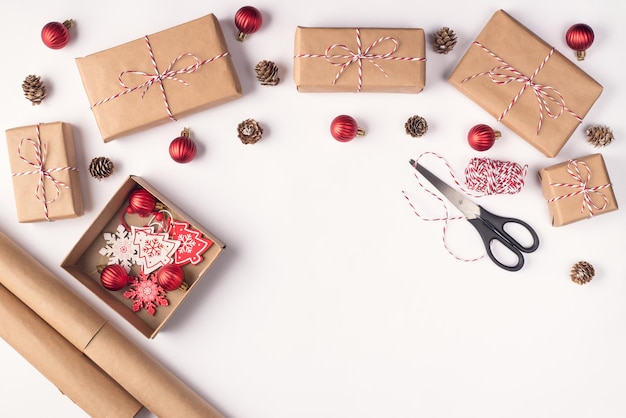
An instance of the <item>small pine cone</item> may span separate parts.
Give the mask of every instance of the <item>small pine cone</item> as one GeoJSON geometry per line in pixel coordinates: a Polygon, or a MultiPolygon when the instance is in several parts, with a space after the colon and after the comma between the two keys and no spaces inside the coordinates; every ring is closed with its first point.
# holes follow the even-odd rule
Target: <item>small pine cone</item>
{"type": "Polygon", "coordinates": [[[263,60],[256,65],[255,69],[257,76],[257,80],[263,85],[267,85],[274,86],[278,84],[280,80],[278,76],[278,68],[276,64],[271,61],[263,60]]]}
{"type": "Polygon", "coordinates": [[[405,129],[407,134],[411,135],[413,137],[420,137],[424,135],[428,130],[428,126],[427,121],[422,117],[417,115],[413,115],[415,116],[410,117],[405,124],[405,129]]]}
{"type": "Polygon", "coordinates": [[[598,125],[587,128],[586,133],[589,143],[597,147],[605,146],[609,144],[614,140],[614,136],[610,128],[603,126],[599,126],[598,125]]]}
{"type": "Polygon", "coordinates": [[[457,38],[455,32],[451,29],[447,27],[443,27],[434,34],[432,43],[434,48],[435,52],[442,54],[446,54],[451,51],[452,51],[457,42],[457,38]]]}
{"type": "Polygon", "coordinates": [[[89,166],[89,171],[92,177],[99,180],[103,178],[109,177],[112,173],[114,168],[114,164],[109,158],[105,157],[97,157],[93,158],[89,166]]]}
{"type": "Polygon", "coordinates": [[[578,263],[574,264],[571,270],[570,276],[572,281],[577,284],[582,285],[587,283],[591,281],[595,273],[593,266],[589,263],[585,261],[579,261],[578,263]]]}
{"type": "Polygon", "coordinates": [[[253,144],[257,142],[261,139],[263,132],[262,127],[253,119],[248,119],[238,124],[238,136],[241,141],[245,144],[253,144]]]}
{"type": "Polygon", "coordinates": [[[40,77],[35,75],[28,75],[22,84],[22,88],[24,92],[24,96],[31,101],[33,106],[38,105],[43,101],[47,94],[46,87],[40,77]]]}

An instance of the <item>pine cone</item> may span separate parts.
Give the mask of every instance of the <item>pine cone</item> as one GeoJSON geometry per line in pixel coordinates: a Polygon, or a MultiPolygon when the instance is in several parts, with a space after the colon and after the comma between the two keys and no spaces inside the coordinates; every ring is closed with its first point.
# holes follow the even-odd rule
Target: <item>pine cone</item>
{"type": "Polygon", "coordinates": [[[596,126],[598,125],[587,128],[586,133],[588,140],[588,142],[596,147],[606,146],[614,140],[614,137],[611,129],[605,126],[596,126]]]}
{"type": "Polygon", "coordinates": [[[586,284],[591,281],[595,273],[593,266],[589,263],[585,261],[580,261],[572,267],[570,275],[572,281],[580,285],[586,284]]]}
{"type": "Polygon", "coordinates": [[[45,85],[39,76],[33,75],[28,75],[22,84],[22,88],[24,92],[25,97],[32,102],[32,105],[39,105],[43,100],[46,97],[47,93],[45,85]]]}
{"type": "Polygon", "coordinates": [[[269,85],[274,86],[278,84],[280,80],[278,76],[278,68],[276,64],[271,61],[263,60],[258,63],[255,68],[257,76],[257,80],[263,85],[269,85]]]}
{"type": "Polygon", "coordinates": [[[422,117],[417,115],[413,115],[415,116],[410,117],[405,124],[405,129],[407,134],[411,135],[413,137],[420,137],[424,135],[428,130],[428,126],[427,121],[422,117]]]}
{"type": "Polygon", "coordinates": [[[89,171],[92,177],[100,180],[109,176],[112,174],[114,168],[114,164],[109,158],[105,157],[97,157],[93,158],[89,166],[89,171]]]}
{"type": "Polygon", "coordinates": [[[262,127],[253,119],[248,119],[238,124],[238,136],[241,141],[245,144],[253,144],[257,142],[261,139],[263,132],[262,127]]]}
{"type": "Polygon", "coordinates": [[[452,51],[457,41],[456,33],[451,29],[447,27],[443,27],[434,34],[432,43],[434,48],[435,52],[442,54],[446,54],[451,51],[452,51]]]}

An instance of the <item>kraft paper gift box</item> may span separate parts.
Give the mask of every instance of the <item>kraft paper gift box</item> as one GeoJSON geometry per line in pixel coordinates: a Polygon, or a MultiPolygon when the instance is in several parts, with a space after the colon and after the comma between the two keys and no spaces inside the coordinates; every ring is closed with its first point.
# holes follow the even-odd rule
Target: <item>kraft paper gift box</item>
{"type": "Polygon", "coordinates": [[[553,226],[561,226],[617,210],[618,208],[609,176],[602,155],[598,153],[563,162],[540,170],[539,175],[543,194],[546,199],[553,226]]]}
{"type": "Polygon", "coordinates": [[[297,27],[295,37],[293,78],[299,92],[380,92],[419,93],[425,87],[425,51],[424,30],[415,28],[327,28],[297,27]]]}
{"type": "MultiPolygon", "coordinates": [[[[147,183],[144,179],[131,175],[121,186],[62,262],[61,266],[148,338],[154,338],[185,299],[192,291],[225,248],[225,244],[221,240],[194,221],[173,203],[147,183]],[[150,217],[142,217],[137,214],[127,214],[129,193],[140,188],[146,190],[155,198],[159,206],[163,208],[165,217],[178,222],[188,223],[190,227],[210,242],[200,259],[182,265],[185,278],[186,290],[179,289],[167,292],[166,297],[168,302],[167,306],[157,306],[153,316],[145,309],[133,311],[133,299],[123,296],[128,287],[116,291],[106,290],[101,283],[99,269],[111,263],[109,255],[102,252],[103,248],[109,245],[104,237],[104,233],[113,234],[123,227],[122,218],[128,227],[144,227],[151,221],[150,217]]],[[[137,264],[130,266],[130,276],[137,276],[141,267],[137,264]]]]}
{"type": "Polygon", "coordinates": [[[603,87],[577,66],[501,9],[495,13],[466,52],[448,79],[451,84],[502,123],[548,157],[555,157],[563,147],[602,92],[603,87]]]}
{"type": "Polygon", "coordinates": [[[0,335],[78,405],[93,417],[119,418],[134,417],[142,405],[158,417],[222,418],[222,414],[147,353],[123,334],[26,251],[0,231],[0,310],[1,316],[0,335]]]}
{"type": "Polygon", "coordinates": [[[21,127],[6,130],[6,136],[14,190],[18,222],[35,222],[77,217],[84,214],[83,201],[77,165],[75,148],[71,124],[62,122],[54,122],[21,127]]]}
{"type": "Polygon", "coordinates": [[[76,59],[77,64],[88,99],[104,142],[186,116],[237,98],[242,95],[239,81],[218,20],[213,14],[209,15],[115,47],[76,59]]]}

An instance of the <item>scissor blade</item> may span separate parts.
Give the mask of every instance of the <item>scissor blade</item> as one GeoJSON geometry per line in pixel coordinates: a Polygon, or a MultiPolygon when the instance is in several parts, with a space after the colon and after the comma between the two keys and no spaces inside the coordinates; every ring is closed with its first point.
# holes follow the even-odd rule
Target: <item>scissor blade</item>
{"type": "Polygon", "coordinates": [[[469,200],[462,194],[457,191],[450,186],[424,167],[411,158],[410,164],[425,178],[445,197],[453,204],[469,219],[477,218],[480,214],[480,207],[469,200]]]}

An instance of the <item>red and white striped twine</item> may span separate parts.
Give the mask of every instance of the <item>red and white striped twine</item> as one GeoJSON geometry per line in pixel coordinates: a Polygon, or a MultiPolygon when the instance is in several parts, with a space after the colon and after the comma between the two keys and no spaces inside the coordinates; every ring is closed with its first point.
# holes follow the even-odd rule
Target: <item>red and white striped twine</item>
{"type": "Polygon", "coordinates": [[[469,189],[489,195],[498,194],[514,194],[520,192],[524,185],[524,180],[527,173],[528,165],[523,166],[514,162],[494,160],[487,158],[472,158],[465,170],[465,183],[469,189]]]}
{"type": "Polygon", "coordinates": [[[565,110],[567,112],[580,122],[582,122],[582,118],[566,106],[564,97],[557,89],[551,86],[535,83],[534,79],[548,61],[555,51],[552,47],[548,54],[532,74],[529,78],[506,62],[478,41],[474,41],[473,45],[477,46],[487,53],[502,65],[494,67],[488,71],[476,73],[463,79],[461,83],[464,83],[485,75],[489,77],[491,81],[499,85],[504,85],[514,82],[524,83],[522,87],[513,98],[506,108],[497,119],[499,121],[503,119],[513,107],[527,88],[531,88],[537,100],[539,109],[539,119],[536,131],[536,135],[538,135],[543,124],[544,114],[551,118],[556,119],[560,117],[565,110]],[[556,112],[551,109],[550,102],[556,105],[558,109],[556,112]]]}
{"type": "Polygon", "coordinates": [[[74,167],[68,167],[44,168],[47,155],[47,144],[42,142],[40,136],[40,125],[36,124],[36,139],[22,138],[18,146],[18,154],[19,158],[29,165],[34,167],[34,170],[22,172],[13,173],[12,176],[25,176],[35,174],[40,175],[35,190],[35,195],[38,201],[42,202],[45,219],[50,222],[48,204],[54,202],[60,197],[61,191],[61,187],[66,188],[70,188],[65,183],[55,178],[51,173],[70,170],[73,171],[79,171],[74,167]],[[31,161],[24,156],[23,149],[26,142],[33,146],[35,155],[35,161],[31,161]],[[55,197],[50,199],[46,197],[45,182],[46,178],[54,185],[55,191],[55,197]]]}
{"type": "Polygon", "coordinates": [[[390,36],[383,36],[373,42],[363,51],[360,28],[356,28],[356,39],[357,51],[355,52],[345,45],[336,43],[329,46],[326,50],[324,54],[304,54],[294,55],[294,58],[325,58],[331,65],[340,67],[334,79],[331,84],[335,85],[338,79],[349,66],[356,62],[358,69],[358,80],[356,92],[361,92],[363,83],[363,60],[367,60],[371,63],[387,77],[388,75],[380,65],[373,60],[412,61],[426,61],[425,57],[396,57],[392,56],[397,50],[399,46],[398,40],[390,36]],[[390,50],[383,54],[375,54],[370,51],[380,44],[391,40],[390,50]],[[335,49],[345,50],[346,54],[332,54],[335,49]]]}
{"type": "Polygon", "coordinates": [[[594,211],[603,211],[608,205],[608,197],[599,191],[599,190],[611,187],[611,183],[592,187],[588,187],[591,177],[591,171],[587,164],[583,161],[573,160],[569,160],[567,167],[567,171],[576,183],[550,183],[550,186],[557,187],[564,187],[576,190],[570,193],[554,197],[548,200],[548,202],[556,202],[560,200],[580,195],[583,196],[580,213],[582,213],[587,209],[590,217],[594,217],[594,211]],[[603,204],[599,205],[592,200],[592,193],[602,198],[603,204]],[[580,167],[584,168],[585,174],[582,174],[580,167]]]}
{"type": "Polygon", "coordinates": [[[170,120],[174,121],[176,120],[170,108],[163,83],[166,79],[179,82],[186,86],[189,84],[176,76],[182,74],[191,74],[195,72],[202,66],[206,64],[231,54],[227,51],[205,60],[201,60],[195,55],[191,53],[184,53],[175,58],[169,65],[166,70],[161,73],[159,71],[148,36],[144,37],[154,71],[153,74],[142,71],[132,70],[128,70],[121,73],[118,77],[118,81],[124,90],[97,102],[90,107],[92,108],[96,107],[122,96],[140,89],[144,89],[141,98],[143,98],[149,89],[154,83],[158,83],[167,113],[170,120]],[[144,83],[130,87],[123,81],[123,77],[127,74],[132,74],[149,78],[144,83]],[[186,57],[191,57],[196,63],[177,70],[172,69],[177,63],[186,57]]]}

